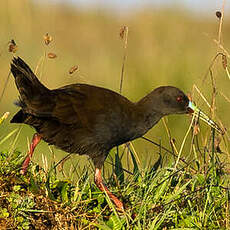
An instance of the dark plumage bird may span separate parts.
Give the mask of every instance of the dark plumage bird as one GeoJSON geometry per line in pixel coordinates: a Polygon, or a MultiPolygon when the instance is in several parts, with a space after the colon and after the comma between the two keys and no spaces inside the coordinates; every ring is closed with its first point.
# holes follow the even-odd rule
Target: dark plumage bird
{"type": "MultiPolygon", "coordinates": [[[[21,108],[11,121],[13,123],[23,123],[34,127],[37,133],[33,137],[28,155],[22,166],[22,173],[26,172],[28,165],[33,153],[34,149],[41,139],[69,153],[85,154],[92,158],[95,168],[95,182],[101,191],[106,191],[109,196],[119,209],[123,209],[123,203],[114,195],[113,195],[103,183],[101,173],[102,166],[110,150],[114,147],[142,136],[158,122],[163,116],[171,114],[183,114],[196,111],[196,109],[185,94],[180,89],[170,86],[164,86],[157,88],[136,103],[130,101],[121,95],[108,89],[85,84],[76,84],[68,85],[58,89],[50,90],[42,84],[24,61],[19,57],[12,60],[11,69],[20,95],[18,104],[21,108]]],[[[218,130],[217,126],[212,120],[207,121],[218,130]]]]}

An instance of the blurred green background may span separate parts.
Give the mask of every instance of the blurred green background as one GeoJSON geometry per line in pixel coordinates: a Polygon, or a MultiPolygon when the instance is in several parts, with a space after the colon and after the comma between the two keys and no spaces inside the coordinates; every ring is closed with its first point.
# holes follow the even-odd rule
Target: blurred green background
{"type": "MultiPolygon", "coordinates": [[[[65,4],[65,1],[53,2],[44,2],[24,0],[17,1],[13,0],[1,0],[0,15],[0,92],[1,94],[9,72],[9,67],[13,54],[8,51],[8,42],[13,38],[18,46],[18,50],[15,55],[22,57],[33,69],[37,68],[37,75],[48,88],[56,88],[66,84],[82,82],[108,88],[118,92],[119,88],[122,63],[124,51],[124,43],[119,36],[120,28],[125,25],[129,28],[127,52],[128,56],[125,65],[125,75],[122,94],[134,101],[139,99],[155,88],[161,85],[172,85],[180,88],[186,93],[191,93],[195,83],[210,103],[212,94],[212,84],[209,75],[203,84],[202,81],[218,49],[213,40],[218,38],[218,29],[219,21],[213,10],[201,13],[182,6],[172,7],[152,7],[144,6],[129,10],[119,11],[119,9],[96,7],[81,7],[65,4]],[[43,37],[47,32],[53,37],[53,41],[47,47],[44,43],[43,37]],[[69,69],[76,64],[80,69],[70,76],[69,69]],[[56,54],[58,58],[50,59],[44,55],[50,52],[56,54]]],[[[226,127],[229,128],[229,102],[222,95],[230,98],[229,81],[219,58],[213,69],[218,94],[216,100],[217,115],[226,127]]],[[[10,116],[0,127],[0,140],[20,125],[8,123],[18,108],[12,104],[19,96],[11,75],[0,105],[0,115],[9,110],[10,116]]],[[[190,118],[185,115],[176,115],[167,117],[167,123],[173,137],[176,141],[176,146],[179,148],[190,123],[190,118]]],[[[26,152],[28,140],[32,138],[33,129],[23,124],[18,140],[14,144],[15,136],[13,136],[0,146],[1,150],[13,148],[26,152]]],[[[140,139],[133,142],[143,166],[153,161],[160,149],[140,139]]],[[[146,136],[169,148],[169,138],[161,120],[146,136]]],[[[222,38],[224,46],[227,50],[230,46],[230,30],[229,15],[226,11],[222,32],[222,38]]],[[[41,163],[41,153],[49,159],[52,153],[44,142],[37,147],[33,160],[41,163]]],[[[198,93],[194,92],[194,99],[201,109],[209,114],[209,109],[198,93]]],[[[53,148],[56,159],[60,159],[67,154],[53,148]]],[[[76,162],[79,158],[80,163],[87,162],[87,158],[75,156],[71,161],[76,162]]],[[[182,155],[186,157],[189,150],[190,142],[182,155]]],[[[172,159],[171,155],[166,154],[166,163],[172,159]]],[[[205,139],[205,131],[200,134],[201,141],[205,139]]],[[[208,130],[203,124],[201,130],[208,130]]],[[[225,145],[223,151],[228,151],[225,145]]]]}

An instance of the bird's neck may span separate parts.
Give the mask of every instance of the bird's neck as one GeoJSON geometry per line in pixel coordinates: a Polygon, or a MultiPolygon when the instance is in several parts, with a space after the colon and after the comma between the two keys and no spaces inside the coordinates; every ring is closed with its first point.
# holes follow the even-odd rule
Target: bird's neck
{"type": "Polygon", "coordinates": [[[164,114],[160,112],[157,108],[157,102],[158,100],[154,94],[154,91],[147,95],[136,103],[137,110],[139,113],[139,126],[142,127],[144,133],[145,133],[155,125],[164,115],[164,114]]]}

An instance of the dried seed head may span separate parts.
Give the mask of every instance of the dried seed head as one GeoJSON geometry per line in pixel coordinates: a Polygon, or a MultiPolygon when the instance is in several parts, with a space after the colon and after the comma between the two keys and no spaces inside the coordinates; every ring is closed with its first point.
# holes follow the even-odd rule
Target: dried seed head
{"type": "Polygon", "coordinates": [[[123,26],[120,30],[120,33],[119,34],[121,39],[123,40],[127,31],[127,26],[123,26]]]}
{"type": "Polygon", "coordinates": [[[222,57],[222,64],[224,69],[228,68],[227,67],[227,59],[226,55],[223,54],[222,57]]]}
{"type": "Polygon", "coordinates": [[[220,18],[221,20],[222,14],[220,11],[216,11],[216,16],[219,20],[220,18]]]}
{"type": "Polygon", "coordinates": [[[49,53],[47,54],[48,58],[53,59],[57,57],[58,56],[54,53],[49,53]]]}
{"type": "Polygon", "coordinates": [[[73,74],[75,71],[79,70],[79,67],[76,65],[74,66],[69,69],[69,74],[73,74]]]}
{"type": "Polygon", "coordinates": [[[15,53],[18,49],[18,47],[15,42],[13,38],[9,43],[9,47],[8,48],[9,52],[11,52],[15,53]]]}
{"type": "Polygon", "coordinates": [[[195,124],[193,128],[193,132],[194,136],[198,135],[198,134],[200,131],[199,125],[197,124],[195,124]]]}
{"type": "Polygon", "coordinates": [[[48,45],[49,45],[49,43],[53,40],[52,36],[51,36],[47,33],[43,36],[45,44],[48,45]]]}

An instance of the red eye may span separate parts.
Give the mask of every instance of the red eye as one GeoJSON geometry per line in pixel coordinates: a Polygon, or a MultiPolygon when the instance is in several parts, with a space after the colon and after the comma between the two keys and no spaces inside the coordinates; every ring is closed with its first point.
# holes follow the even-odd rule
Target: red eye
{"type": "Polygon", "coordinates": [[[182,102],[183,101],[183,97],[181,96],[179,96],[176,98],[177,102],[182,102]]]}

